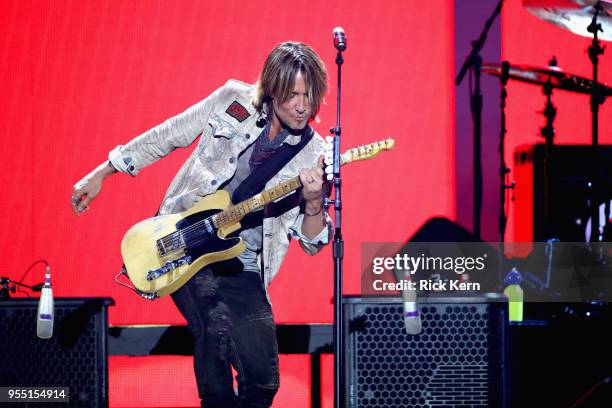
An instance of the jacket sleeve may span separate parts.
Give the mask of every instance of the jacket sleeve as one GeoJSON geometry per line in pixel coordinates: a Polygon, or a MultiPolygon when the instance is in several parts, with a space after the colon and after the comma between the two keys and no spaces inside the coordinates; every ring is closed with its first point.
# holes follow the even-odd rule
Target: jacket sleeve
{"type": "Polygon", "coordinates": [[[330,242],[333,236],[333,223],[329,215],[325,211],[325,217],[326,225],[318,235],[311,239],[308,238],[302,233],[301,228],[304,217],[304,214],[299,214],[294,224],[290,228],[290,233],[292,237],[298,241],[302,249],[309,255],[315,255],[326,245],[330,242]]]}
{"type": "Polygon", "coordinates": [[[147,131],[124,145],[119,145],[109,153],[109,160],[113,167],[119,171],[136,176],[140,170],[172,152],[175,148],[188,146],[201,134],[207,123],[211,110],[226,91],[226,86],[223,86],[201,101],[192,106],[183,112],[167,120],[161,124],[147,131]]]}

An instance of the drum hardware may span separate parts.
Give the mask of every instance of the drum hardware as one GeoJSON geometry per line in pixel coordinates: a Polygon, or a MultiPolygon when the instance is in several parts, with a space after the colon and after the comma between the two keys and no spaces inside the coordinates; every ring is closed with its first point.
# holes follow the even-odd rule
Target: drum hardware
{"type": "MultiPolygon", "coordinates": [[[[599,40],[612,41],[612,0],[523,0],[523,5],[529,12],[546,21],[559,26],[581,36],[592,37],[592,43],[588,50],[589,57],[593,68],[593,78],[589,87],[592,129],[591,189],[590,210],[592,225],[599,226],[599,204],[603,200],[599,150],[599,108],[611,94],[608,88],[598,82],[598,72],[599,56],[605,52],[599,40]]],[[[610,205],[606,204],[604,217],[605,221],[603,229],[592,227],[589,242],[601,242],[610,228],[610,205]]]]}
{"type": "Polygon", "coordinates": [[[588,30],[589,23],[593,20],[594,15],[599,3],[600,11],[598,17],[599,23],[603,31],[600,38],[606,41],[612,41],[612,0],[523,0],[523,5],[530,13],[543,20],[558,26],[580,36],[588,37],[592,37],[592,32],[588,30]]]}
{"type": "MultiPolygon", "coordinates": [[[[543,86],[543,92],[546,96],[546,104],[543,113],[546,119],[546,125],[540,129],[542,135],[545,139],[544,168],[544,201],[545,223],[548,238],[552,238],[556,236],[551,218],[551,198],[553,195],[555,180],[554,174],[552,174],[553,148],[553,141],[555,134],[555,130],[553,125],[556,115],[556,108],[552,102],[552,95],[553,89],[550,78],[543,86]]],[[[558,67],[556,58],[554,56],[548,65],[553,69],[558,67]]]]}
{"type": "Polygon", "coordinates": [[[506,85],[509,78],[524,82],[542,85],[543,92],[546,96],[546,104],[543,113],[546,119],[546,125],[541,128],[541,135],[546,139],[546,145],[544,161],[544,187],[545,215],[548,237],[554,236],[550,213],[550,199],[553,186],[553,177],[551,173],[552,149],[555,130],[553,125],[556,115],[556,109],[552,102],[552,93],[554,88],[558,88],[578,92],[587,92],[589,80],[572,75],[565,74],[558,66],[557,60],[554,56],[550,62],[548,68],[539,68],[523,66],[513,66],[506,62],[499,64],[490,63],[484,65],[483,72],[500,77],[500,81],[502,88],[501,94],[502,120],[502,133],[500,139],[500,213],[499,217],[500,229],[500,242],[504,242],[504,236],[506,220],[505,201],[506,190],[514,187],[514,183],[508,185],[506,178],[508,170],[504,162],[504,137],[506,132],[505,123],[505,100],[507,96],[506,85]]]}

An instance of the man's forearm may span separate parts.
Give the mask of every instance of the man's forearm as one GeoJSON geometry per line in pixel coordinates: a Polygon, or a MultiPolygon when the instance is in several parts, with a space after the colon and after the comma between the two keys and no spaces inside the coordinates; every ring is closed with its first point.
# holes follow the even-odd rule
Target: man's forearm
{"type": "Polygon", "coordinates": [[[312,239],[318,235],[326,226],[326,222],[325,213],[322,207],[324,202],[321,200],[317,200],[312,202],[306,202],[305,209],[305,213],[302,224],[302,232],[308,239],[312,239]]]}
{"type": "Polygon", "coordinates": [[[104,179],[109,176],[113,174],[118,172],[109,160],[106,162],[101,164],[96,170],[100,178],[104,179]]]}

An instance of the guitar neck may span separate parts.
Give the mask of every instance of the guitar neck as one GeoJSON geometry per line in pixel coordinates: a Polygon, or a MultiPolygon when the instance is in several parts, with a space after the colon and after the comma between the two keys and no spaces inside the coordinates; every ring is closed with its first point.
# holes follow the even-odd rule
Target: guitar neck
{"type": "MultiPolygon", "coordinates": [[[[298,175],[256,195],[213,216],[213,222],[216,228],[221,228],[239,222],[243,217],[252,212],[261,209],[266,205],[289,194],[303,186],[298,175]]],[[[392,149],[394,144],[392,139],[385,140],[350,149],[341,155],[340,160],[341,165],[349,163],[353,161],[369,159],[377,154],[381,151],[392,149]]]]}

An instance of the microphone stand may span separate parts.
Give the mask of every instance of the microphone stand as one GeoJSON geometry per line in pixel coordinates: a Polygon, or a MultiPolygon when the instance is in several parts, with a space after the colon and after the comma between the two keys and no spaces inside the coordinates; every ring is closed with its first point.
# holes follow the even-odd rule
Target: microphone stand
{"type": "Polygon", "coordinates": [[[464,62],[462,67],[455,81],[456,86],[460,84],[469,69],[473,69],[475,78],[475,88],[472,93],[471,98],[471,105],[473,124],[474,142],[473,151],[474,159],[473,157],[474,165],[473,169],[474,185],[473,232],[476,238],[480,240],[481,234],[481,217],[483,190],[482,165],[481,160],[482,106],[482,95],[480,83],[481,74],[482,58],[479,54],[485,44],[489,30],[494,21],[501,11],[503,0],[500,0],[493,13],[486,22],[485,26],[478,40],[472,42],[472,50],[464,62]]]}
{"type": "Polygon", "coordinates": [[[334,408],[344,408],[344,378],[345,368],[343,350],[344,342],[343,326],[342,291],[342,275],[344,251],[344,243],[341,232],[342,218],[341,186],[340,169],[340,144],[341,128],[340,123],[341,101],[341,67],[344,61],[341,51],[337,51],[336,62],[338,70],[337,83],[337,107],[336,126],[331,128],[329,132],[335,135],[333,142],[333,170],[335,195],[334,199],[325,198],[324,205],[326,209],[333,204],[335,208],[335,228],[333,246],[334,272],[334,316],[333,331],[334,353],[335,364],[334,365],[334,408]]]}
{"type": "Polygon", "coordinates": [[[10,292],[15,292],[17,286],[28,288],[34,292],[41,291],[43,284],[39,284],[32,286],[27,285],[20,282],[14,281],[8,278],[4,277],[0,277],[0,299],[6,298],[10,298],[10,292]]]}

